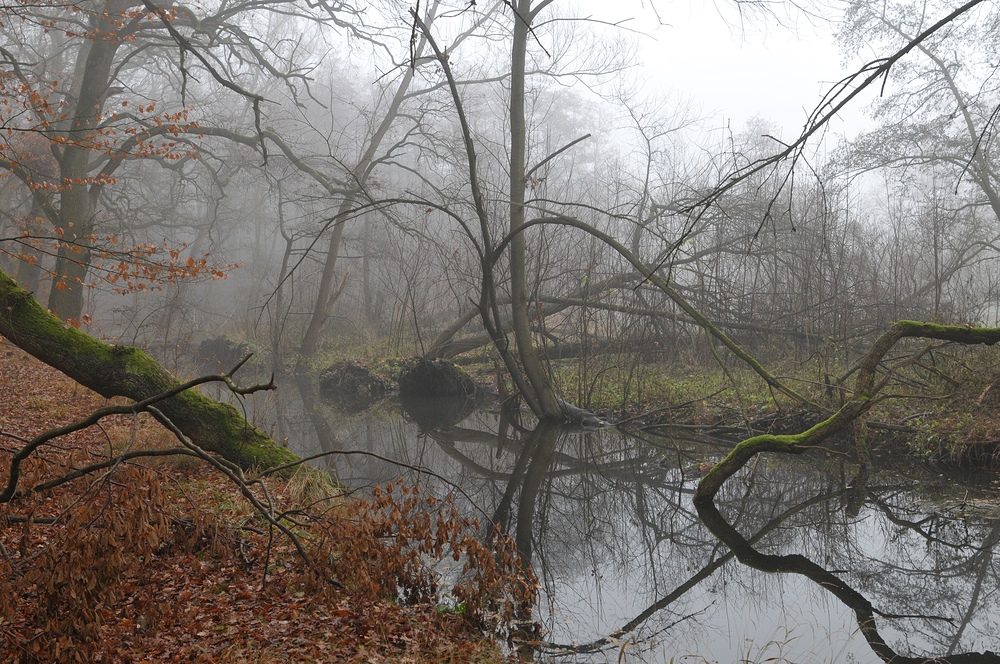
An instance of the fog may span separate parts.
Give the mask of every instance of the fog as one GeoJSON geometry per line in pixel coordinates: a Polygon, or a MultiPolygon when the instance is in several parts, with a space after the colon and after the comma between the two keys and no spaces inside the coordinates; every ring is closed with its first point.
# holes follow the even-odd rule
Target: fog
{"type": "Polygon", "coordinates": [[[919,15],[903,2],[881,10],[862,2],[816,8],[743,4],[736,8],[691,6],[675,13],[638,3],[618,17],[569,3],[528,3],[520,24],[507,4],[431,2],[414,20],[409,5],[392,2],[311,6],[289,1],[178,7],[158,17],[147,6],[111,2],[3,9],[2,98],[0,265],[54,312],[102,338],[147,348],[174,368],[202,342],[223,336],[254,351],[262,364],[282,371],[322,354],[369,346],[386,355],[456,356],[456,341],[506,336],[525,346],[520,319],[542,347],[609,342],[673,362],[711,358],[704,335],[679,304],[647,281],[636,261],[663,276],[689,304],[762,356],[831,356],[898,319],[995,323],[998,198],[992,134],[998,97],[990,50],[992,9],[970,8],[916,39],[951,9],[931,4],[919,15]],[[874,73],[869,87],[836,116],[825,115],[874,73]],[[800,60],[771,72],[762,51],[800,60]],[[873,63],[854,80],[836,83],[870,58],[873,63]],[[602,233],[632,253],[633,262],[600,239],[602,233]],[[494,306],[488,322],[475,315],[481,302],[494,306]]]}

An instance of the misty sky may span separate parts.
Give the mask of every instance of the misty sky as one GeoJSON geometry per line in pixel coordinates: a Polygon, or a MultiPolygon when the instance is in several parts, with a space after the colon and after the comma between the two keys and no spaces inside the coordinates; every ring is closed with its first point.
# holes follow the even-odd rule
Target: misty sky
{"type": "MultiPolygon", "coordinates": [[[[649,3],[601,4],[583,2],[583,13],[613,20],[629,17],[635,19],[624,24],[646,34],[639,38],[643,66],[641,75],[647,90],[660,89],[689,100],[714,124],[741,127],[752,117],[760,115],[782,126],[785,139],[798,131],[822,94],[860,62],[846,63],[835,42],[834,25],[795,14],[767,17],[749,14],[742,17],[732,5],[702,2],[660,3],[654,7],[664,25],[656,27],[657,17],[649,3]]],[[[870,95],[832,126],[833,133],[853,134],[863,121],[862,107],[872,99],[870,95]]]]}

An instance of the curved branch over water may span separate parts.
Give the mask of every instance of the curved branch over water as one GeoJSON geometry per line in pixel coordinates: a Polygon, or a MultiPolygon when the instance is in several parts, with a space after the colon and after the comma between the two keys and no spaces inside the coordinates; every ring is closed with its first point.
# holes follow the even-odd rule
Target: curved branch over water
{"type": "Polygon", "coordinates": [[[709,504],[724,483],[759,452],[777,452],[797,454],[817,445],[852,424],[875,404],[877,394],[885,386],[887,379],[879,379],[878,367],[888,352],[903,338],[920,338],[951,342],[966,345],[993,345],[1000,342],[1000,328],[951,326],[912,321],[900,321],[893,324],[890,330],[877,339],[860,365],[853,398],[842,406],[836,413],[802,433],[787,435],[765,434],[749,438],[736,445],[730,453],[703,477],[696,490],[694,500],[697,504],[709,504]]]}

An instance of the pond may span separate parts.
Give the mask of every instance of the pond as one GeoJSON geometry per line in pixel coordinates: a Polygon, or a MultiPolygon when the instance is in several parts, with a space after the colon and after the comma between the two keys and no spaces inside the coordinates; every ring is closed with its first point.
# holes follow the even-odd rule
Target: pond
{"type": "Polygon", "coordinates": [[[870,477],[859,476],[857,465],[836,449],[795,456],[763,455],[725,485],[711,508],[696,509],[690,497],[705,465],[722,457],[734,441],[682,429],[633,432],[526,426],[491,413],[474,411],[460,403],[438,401],[347,416],[317,399],[309,385],[300,384],[303,400],[280,409],[277,429],[301,455],[338,450],[321,461],[346,486],[362,489],[400,477],[444,493],[451,490],[467,514],[504,524],[538,575],[542,589],[536,613],[543,640],[534,658],[543,662],[922,662],[934,656],[951,662],[1000,662],[1000,600],[1000,565],[995,555],[1000,538],[1000,507],[981,499],[982,480],[901,458],[879,459],[870,477]]]}

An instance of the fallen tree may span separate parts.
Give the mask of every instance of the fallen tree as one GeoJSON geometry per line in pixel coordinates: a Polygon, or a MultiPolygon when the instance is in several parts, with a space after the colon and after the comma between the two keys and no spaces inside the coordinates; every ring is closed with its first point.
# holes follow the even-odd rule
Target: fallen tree
{"type": "Polygon", "coordinates": [[[918,338],[956,343],[964,345],[993,345],[1000,342],[1000,328],[940,325],[931,323],[911,321],[898,321],[889,330],[877,339],[860,365],[852,398],[833,414],[809,429],[798,434],[781,435],[765,434],[747,438],[738,444],[700,480],[694,496],[695,504],[710,504],[725,481],[760,452],[774,452],[798,454],[819,444],[853,424],[886,396],[879,394],[892,378],[891,371],[880,377],[879,367],[890,350],[903,338],[918,338]]]}
{"type": "MultiPolygon", "coordinates": [[[[30,293],[17,285],[8,275],[0,270],[0,334],[26,352],[106,398],[121,396],[138,402],[176,389],[181,383],[149,355],[137,348],[107,344],[62,321],[44,309],[30,293]]],[[[214,453],[243,468],[267,468],[296,462],[298,457],[245,420],[235,407],[212,400],[194,389],[188,389],[158,404],[159,410],[186,436],[204,450],[214,453]]],[[[230,382],[229,387],[239,393],[238,388],[230,382]]]]}

